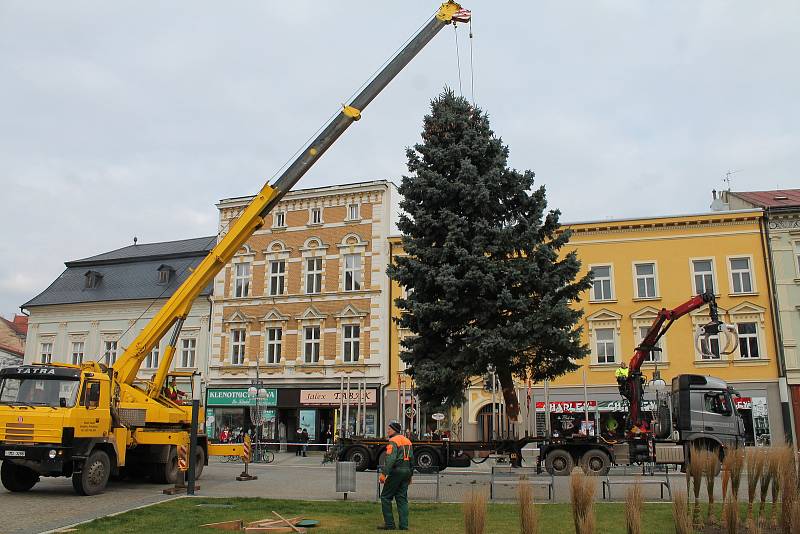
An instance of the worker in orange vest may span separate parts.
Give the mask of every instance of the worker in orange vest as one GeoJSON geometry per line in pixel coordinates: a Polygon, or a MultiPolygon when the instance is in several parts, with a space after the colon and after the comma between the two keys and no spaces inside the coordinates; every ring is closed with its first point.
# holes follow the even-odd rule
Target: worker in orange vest
{"type": "Polygon", "coordinates": [[[381,501],[384,525],[378,527],[379,530],[395,530],[395,526],[392,508],[392,500],[396,500],[398,512],[400,530],[408,530],[408,501],[407,492],[412,477],[413,455],[412,442],[402,434],[401,424],[393,420],[387,430],[389,441],[386,447],[386,457],[380,478],[384,486],[381,492],[381,501]]]}

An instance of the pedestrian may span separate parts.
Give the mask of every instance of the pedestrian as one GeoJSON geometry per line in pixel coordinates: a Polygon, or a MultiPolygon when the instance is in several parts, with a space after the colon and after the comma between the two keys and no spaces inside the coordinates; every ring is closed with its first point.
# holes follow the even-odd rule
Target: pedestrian
{"type": "Polygon", "coordinates": [[[326,451],[329,450],[333,442],[333,433],[331,425],[329,425],[324,433],[324,437],[326,445],[326,451]]]}
{"type": "Polygon", "coordinates": [[[408,487],[411,482],[412,474],[413,453],[411,441],[402,434],[402,427],[398,422],[392,421],[387,430],[389,441],[386,447],[386,456],[380,479],[383,486],[380,497],[384,524],[378,527],[378,530],[395,530],[395,525],[392,508],[392,499],[396,501],[397,505],[399,524],[399,530],[408,530],[408,487]]]}
{"type": "Polygon", "coordinates": [[[308,445],[309,439],[309,434],[306,428],[303,428],[302,431],[300,441],[303,445],[302,446],[302,456],[305,457],[307,456],[308,445]]]}
{"type": "Polygon", "coordinates": [[[294,445],[295,449],[295,455],[299,457],[302,453],[302,447],[300,444],[302,440],[302,430],[303,429],[299,428],[296,431],[296,437],[295,441],[298,444],[294,445]]]}

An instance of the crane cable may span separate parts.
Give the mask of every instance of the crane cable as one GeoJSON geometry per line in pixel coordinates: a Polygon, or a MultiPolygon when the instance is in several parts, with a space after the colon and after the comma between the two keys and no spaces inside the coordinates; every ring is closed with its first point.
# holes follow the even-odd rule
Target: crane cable
{"type": "MultiPolygon", "coordinates": [[[[473,108],[475,107],[474,76],[474,65],[473,42],[472,20],[470,18],[469,25],[469,58],[470,80],[471,103],[473,108]]],[[[454,30],[457,65],[459,92],[463,99],[462,79],[462,75],[460,63],[460,54],[458,38],[458,32],[456,22],[453,23],[454,30]]]]}
{"type": "Polygon", "coordinates": [[[454,22],[453,24],[455,40],[455,45],[457,61],[458,80],[460,97],[461,96],[463,99],[462,81],[461,77],[460,56],[458,41],[458,33],[457,26],[454,22]]]}

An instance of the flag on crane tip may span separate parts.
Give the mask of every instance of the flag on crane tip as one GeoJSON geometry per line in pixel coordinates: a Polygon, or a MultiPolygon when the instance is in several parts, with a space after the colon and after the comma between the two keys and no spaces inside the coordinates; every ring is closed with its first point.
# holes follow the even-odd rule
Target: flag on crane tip
{"type": "Polygon", "coordinates": [[[455,22],[469,22],[471,18],[471,11],[463,8],[453,14],[451,18],[455,22]]]}

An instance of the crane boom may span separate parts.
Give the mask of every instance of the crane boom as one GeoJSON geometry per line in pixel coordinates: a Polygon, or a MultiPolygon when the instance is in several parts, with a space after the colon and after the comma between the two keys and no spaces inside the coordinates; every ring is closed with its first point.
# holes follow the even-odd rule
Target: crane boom
{"type": "Polygon", "coordinates": [[[342,110],[292,163],[273,185],[265,184],[217,244],[193,271],[127,348],[112,368],[119,382],[132,384],[142,363],[147,355],[172,328],[171,338],[147,394],[153,398],[158,396],[172,362],[181,328],[195,299],[246,242],[253,233],[264,225],[265,218],[281,199],[334,143],[354,121],[359,120],[363,110],[445,25],[467,20],[469,15],[457,2],[449,1],[442,4],[434,16],[349,104],[344,106],[342,110]]]}

